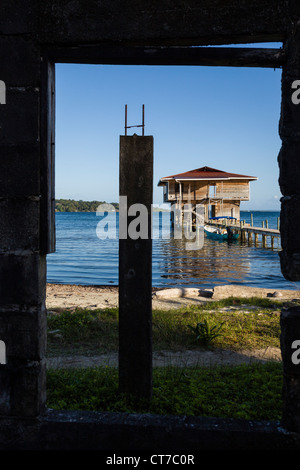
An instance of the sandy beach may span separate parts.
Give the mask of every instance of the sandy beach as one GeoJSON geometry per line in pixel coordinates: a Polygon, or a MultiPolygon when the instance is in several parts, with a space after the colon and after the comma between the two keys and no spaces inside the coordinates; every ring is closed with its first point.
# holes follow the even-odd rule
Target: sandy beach
{"type": "MultiPolygon", "coordinates": [[[[264,288],[254,288],[247,286],[223,285],[208,289],[191,289],[187,288],[181,289],[163,289],[153,288],[152,301],[152,305],[153,309],[162,309],[179,308],[185,305],[196,305],[200,303],[219,300],[230,297],[238,297],[245,298],[256,297],[265,298],[269,297],[275,300],[285,300],[290,301],[294,299],[300,300],[300,290],[287,290],[283,289],[274,291],[275,290],[264,288]]],[[[83,308],[96,309],[110,307],[118,307],[118,286],[86,286],[62,284],[47,284],[47,290],[46,305],[48,310],[59,308],[83,308]]]]}

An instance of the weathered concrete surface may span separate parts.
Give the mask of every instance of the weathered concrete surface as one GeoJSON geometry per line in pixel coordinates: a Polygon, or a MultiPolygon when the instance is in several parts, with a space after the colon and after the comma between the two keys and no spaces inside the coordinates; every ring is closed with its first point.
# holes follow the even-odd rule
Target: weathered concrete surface
{"type": "MultiPolygon", "coordinates": [[[[0,173],[1,181],[0,292],[1,331],[5,337],[8,354],[8,363],[0,366],[0,414],[20,417],[16,420],[0,419],[1,446],[13,448],[103,448],[107,447],[140,448],[156,446],[164,449],[170,446],[177,449],[179,444],[189,447],[214,449],[220,447],[274,448],[298,446],[298,435],[286,433],[272,423],[260,424],[201,420],[196,423],[184,418],[103,415],[82,415],[78,413],[51,413],[38,420],[24,420],[28,415],[32,418],[44,411],[45,399],[44,319],[45,285],[45,254],[51,245],[45,220],[51,221],[51,208],[54,197],[50,147],[54,126],[47,103],[52,100],[48,66],[44,45],[52,46],[53,61],[60,52],[55,47],[78,47],[95,44],[138,45],[197,45],[286,40],[287,61],[283,69],[282,92],[282,115],[279,132],[284,145],[280,156],[280,183],[283,196],[292,198],[283,200],[282,237],[284,248],[281,256],[282,272],[289,279],[296,280],[300,279],[299,216],[297,182],[299,178],[298,151],[300,138],[299,127],[300,109],[291,105],[291,82],[300,78],[299,2],[295,0],[188,0],[179,3],[172,0],[138,1],[129,0],[125,5],[118,0],[48,0],[42,1],[2,0],[0,6],[0,33],[1,79],[6,82],[6,106],[0,106],[0,173]],[[20,217],[23,209],[24,217],[32,215],[32,226],[20,217]],[[41,215],[39,221],[37,196],[41,198],[41,215]],[[291,224],[292,207],[297,223],[291,224]],[[19,343],[18,347],[11,345],[15,337],[19,343]],[[44,206],[45,192],[48,200],[44,206]],[[10,210],[14,215],[8,220],[10,210]]],[[[297,386],[294,398],[299,402],[300,392],[297,386]]],[[[72,59],[79,61],[82,54],[75,54],[72,59]]]]}
{"type": "Polygon", "coordinates": [[[287,309],[283,309],[281,313],[280,323],[281,329],[281,335],[280,339],[283,365],[283,407],[282,420],[283,426],[287,426],[287,428],[295,432],[300,432],[300,353],[300,329],[300,308],[295,306],[287,309]]]}
{"type": "Polygon", "coordinates": [[[7,198],[0,199],[0,218],[1,222],[0,229],[0,253],[6,252],[25,251],[29,252],[38,250],[40,237],[39,231],[40,213],[40,202],[39,197],[7,198]],[[18,227],[18,231],[16,231],[16,227],[18,227]]]}
{"type": "Polygon", "coordinates": [[[253,42],[254,36],[259,42],[283,40],[288,23],[288,11],[286,3],[279,0],[242,0],[234,2],[230,0],[188,0],[184,2],[175,2],[171,0],[157,0],[149,2],[142,0],[126,2],[126,8],[117,0],[107,0],[103,1],[91,0],[87,9],[85,1],[57,0],[48,0],[40,3],[38,38],[41,43],[78,43],[103,41],[104,42],[114,42],[125,41],[131,44],[168,44],[177,45],[212,44],[229,43],[230,36],[230,43],[253,42]]]}
{"type": "Polygon", "coordinates": [[[120,196],[126,198],[126,208],[120,200],[119,225],[119,375],[120,389],[125,392],[149,399],[152,394],[152,259],[151,214],[153,187],[153,136],[139,136],[134,134],[133,136],[120,136],[120,196]],[[136,211],[140,211],[141,204],[146,213],[138,213],[141,222],[136,234],[130,233],[131,226],[137,213],[130,213],[135,204],[139,204],[136,211]]]}
{"type": "MultiPolygon", "coordinates": [[[[296,194],[283,197],[281,201],[281,212],[280,216],[281,236],[281,244],[283,252],[292,259],[293,255],[300,256],[300,195],[296,194]]],[[[298,272],[295,259],[293,262],[293,268],[288,268],[288,265],[283,262],[283,258],[281,253],[282,265],[282,271],[285,277],[293,281],[300,281],[300,271],[298,272]]],[[[298,172],[296,166],[294,172],[298,172]]]]}
{"type": "Polygon", "coordinates": [[[15,145],[6,144],[1,146],[0,171],[1,178],[0,193],[0,197],[11,198],[21,198],[20,203],[26,203],[25,198],[40,194],[40,158],[39,145],[37,142],[33,144],[15,145]]]}
{"type": "MultiPolygon", "coordinates": [[[[299,182],[300,176],[299,154],[300,142],[300,105],[294,99],[294,92],[293,83],[299,79],[300,75],[300,30],[299,23],[291,25],[287,40],[285,44],[286,57],[286,61],[282,71],[282,96],[281,113],[279,127],[279,133],[282,140],[282,146],[278,158],[280,172],[279,179],[280,188],[283,196],[281,200],[281,219],[280,224],[282,251],[280,255],[282,273],[288,279],[294,281],[300,281],[300,208],[299,204],[300,196],[299,182]]],[[[295,9],[294,14],[299,13],[299,6],[296,10],[296,4],[292,2],[295,9]]]]}
{"type": "Polygon", "coordinates": [[[125,6],[117,0],[92,0],[88,2],[80,0],[46,0],[42,2],[34,0],[25,3],[21,0],[2,0],[0,7],[0,32],[6,35],[13,34],[29,34],[40,43],[55,44],[63,43],[65,44],[101,42],[116,42],[125,41],[131,44],[160,44],[183,45],[255,42],[272,41],[283,41],[291,16],[297,16],[297,5],[293,2],[288,6],[286,1],[278,0],[244,0],[237,1],[225,0],[188,0],[182,3],[171,0],[156,0],[151,2],[129,0],[125,6]]]}
{"type": "Polygon", "coordinates": [[[184,453],[192,450],[200,459],[198,463],[204,462],[201,451],[210,450],[300,450],[300,438],[298,434],[288,432],[277,422],[262,422],[227,419],[205,418],[182,416],[165,416],[142,414],[81,412],[61,412],[48,410],[47,413],[34,420],[19,419],[17,427],[15,420],[1,419],[0,424],[0,450],[10,449],[45,450],[75,450],[131,451],[140,452],[145,451],[156,452],[160,451],[165,454],[169,452],[184,453]]]}
{"type": "MultiPolygon", "coordinates": [[[[26,90],[37,91],[40,86],[40,70],[41,66],[40,55],[40,47],[38,43],[29,39],[26,35],[17,35],[17,31],[13,31],[11,35],[1,34],[1,32],[9,23],[7,5],[3,6],[6,2],[1,2],[0,9],[0,24],[5,21],[5,25],[0,26],[0,46],[1,68],[1,79],[6,83],[8,88],[16,92],[20,86],[19,92],[26,90]],[[1,12],[4,7],[5,13],[1,12]]],[[[18,24],[15,23],[15,29],[19,25],[25,17],[25,13],[21,19],[22,12],[16,8],[15,3],[9,2],[18,16],[18,24]]],[[[26,6],[22,1],[23,7],[28,11],[28,1],[26,6]]],[[[8,108],[0,108],[5,115],[8,108]]]]}
{"type": "Polygon", "coordinates": [[[45,360],[46,338],[46,311],[45,307],[46,259],[40,248],[43,235],[41,228],[41,196],[42,192],[41,157],[41,63],[40,47],[32,37],[35,29],[33,19],[37,11],[37,2],[0,2],[0,35],[1,79],[6,83],[6,104],[0,107],[0,232],[0,338],[6,344],[6,363],[0,366],[0,414],[10,416],[34,417],[44,411],[46,399],[46,364],[45,360]]]}

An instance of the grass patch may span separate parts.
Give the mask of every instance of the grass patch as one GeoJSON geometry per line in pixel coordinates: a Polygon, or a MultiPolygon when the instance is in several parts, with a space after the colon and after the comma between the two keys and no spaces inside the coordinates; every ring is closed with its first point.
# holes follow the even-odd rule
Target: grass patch
{"type": "Polygon", "coordinates": [[[153,374],[153,397],[150,403],[138,402],[133,398],[121,394],[118,389],[118,371],[114,368],[102,367],[77,370],[64,369],[60,370],[47,370],[47,407],[59,410],[82,410],[119,412],[206,416],[222,418],[238,418],[264,420],[279,420],[281,416],[281,410],[282,368],[281,364],[271,362],[266,364],[213,367],[193,367],[189,368],[169,367],[154,369],[153,374]]]}
{"type": "Polygon", "coordinates": [[[78,309],[74,310],[58,310],[48,315],[48,356],[65,355],[69,354],[76,355],[83,354],[90,355],[117,350],[118,346],[118,309],[93,310],[83,309],[78,309]]]}
{"type": "MultiPolygon", "coordinates": [[[[146,413],[239,418],[277,420],[281,417],[282,395],[282,367],[280,363],[271,362],[264,364],[204,367],[197,366],[183,368],[170,366],[161,368],[155,368],[153,372],[153,398],[149,404],[121,394],[118,388],[118,369],[109,367],[103,367],[80,369],[48,369],[47,374],[47,407],[55,409],[62,409],[146,413]]],[[[247,299],[231,298],[216,302],[209,302],[195,306],[183,307],[179,309],[153,311],[153,350],[181,351],[202,349],[207,347],[235,350],[274,347],[280,347],[280,312],[283,302],[266,299],[247,299]],[[212,332],[220,327],[219,334],[204,346],[197,338],[193,329],[200,323],[205,323],[212,332]]],[[[99,310],[78,309],[74,310],[58,310],[48,314],[48,356],[71,355],[92,355],[118,350],[118,308],[99,310]]]]}
{"type": "MultiPolygon", "coordinates": [[[[181,350],[197,348],[201,348],[201,344],[192,332],[191,327],[196,328],[197,324],[208,322],[211,328],[217,329],[222,325],[218,335],[209,346],[234,350],[273,347],[279,347],[280,326],[279,319],[280,303],[265,299],[243,299],[231,298],[218,302],[208,302],[199,306],[192,306],[169,310],[153,310],[153,350],[181,350]]],[[[93,355],[118,350],[118,308],[98,310],[77,309],[74,311],[62,310],[48,314],[48,356],[72,354],[77,354],[93,355]]]]}

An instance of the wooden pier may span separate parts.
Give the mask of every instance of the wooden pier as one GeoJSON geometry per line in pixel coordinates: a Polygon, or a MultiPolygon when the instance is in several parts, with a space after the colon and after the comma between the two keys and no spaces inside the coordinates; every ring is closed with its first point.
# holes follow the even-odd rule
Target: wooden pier
{"type": "MultiPolygon", "coordinates": [[[[245,242],[248,241],[250,245],[253,242],[256,247],[260,240],[263,247],[268,248],[268,239],[271,243],[269,245],[273,250],[275,238],[277,242],[277,246],[281,245],[280,244],[280,236],[279,223],[278,225],[278,229],[268,228],[268,222],[261,227],[256,227],[250,224],[246,224],[245,222],[241,221],[235,224],[227,221],[226,226],[230,228],[234,233],[239,233],[241,240],[245,242]]],[[[209,221],[210,225],[224,226],[224,220],[222,223],[217,221],[209,221]]]]}
{"type": "Polygon", "coordinates": [[[244,226],[240,228],[240,231],[242,239],[243,240],[248,240],[250,242],[254,240],[255,245],[257,245],[259,236],[261,237],[262,243],[264,247],[267,247],[267,241],[269,238],[271,242],[271,246],[272,250],[274,247],[274,241],[276,237],[280,243],[280,231],[276,229],[263,228],[257,227],[248,226],[244,226]]]}

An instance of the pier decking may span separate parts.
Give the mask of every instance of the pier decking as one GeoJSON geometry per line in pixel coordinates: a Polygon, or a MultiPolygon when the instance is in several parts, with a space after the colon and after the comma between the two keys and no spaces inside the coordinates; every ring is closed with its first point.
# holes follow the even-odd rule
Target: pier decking
{"type": "MultiPolygon", "coordinates": [[[[263,247],[267,247],[270,246],[273,250],[275,238],[278,246],[280,245],[280,230],[272,228],[264,227],[257,227],[247,224],[242,221],[237,223],[227,222],[226,225],[228,227],[235,233],[239,233],[242,241],[247,241],[256,245],[261,241],[263,247]],[[268,245],[268,240],[270,242],[268,245]]],[[[224,226],[224,220],[223,223],[217,221],[209,221],[210,225],[224,226]]]]}

